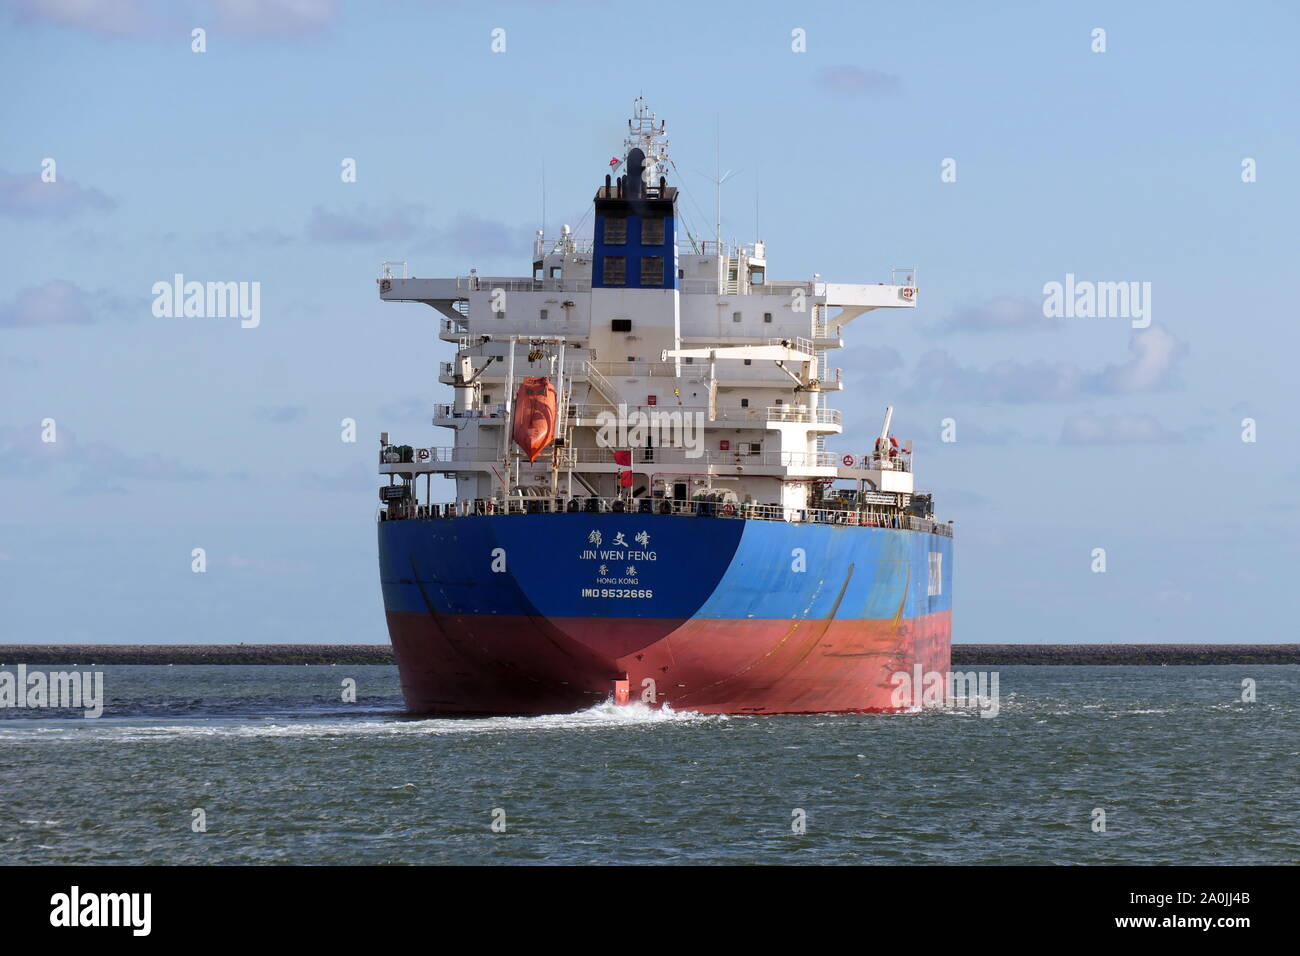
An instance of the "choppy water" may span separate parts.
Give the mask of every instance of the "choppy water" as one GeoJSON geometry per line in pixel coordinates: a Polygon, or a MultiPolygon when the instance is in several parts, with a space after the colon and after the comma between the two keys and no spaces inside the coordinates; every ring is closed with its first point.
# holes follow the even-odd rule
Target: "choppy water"
{"type": "Polygon", "coordinates": [[[387,666],[104,666],[108,705],[98,721],[28,710],[0,710],[0,863],[543,863],[1294,863],[1300,860],[1300,666],[1000,667],[1001,714],[988,720],[963,710],[894,716],[714,717],[606,705],[575,714],[528,718],[414,720],[402,717],[395,669],[387,666]],[[357,680],[359,703],[342,703],[340,684],[346,676],[357,680]],[[1257,703],[1241,703],[1242,678],[1257,681],[1257,703]],[[206,812],[207,833],[191,832],[194,808],[206,812]],[[1092,832],[1093,808],[1105,809],[1107,832],[1092,832]],[[796,809],[806,812],[806,833],[791,832],[796,809]],[[505,832],[491,830],[496,809],[504,811],[505,832]]]}

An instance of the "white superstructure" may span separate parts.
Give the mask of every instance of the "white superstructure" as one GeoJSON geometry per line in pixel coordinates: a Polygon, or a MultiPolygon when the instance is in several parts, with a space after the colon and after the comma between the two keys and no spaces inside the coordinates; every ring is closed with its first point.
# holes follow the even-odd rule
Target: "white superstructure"
{"type": "MultiPolygon", "coordinates": [[[[385,440],[380,472],[405,475],[444,475],[455,480],[457,502],[492,502],[497,507],[528,499],[618,498],[684,502],[705,496],[739,505],[770,506],[792,516],[821,503],[825,488],[835,479],[854,480],[859,500],[905,506],[914,490],[909,449],[884,433],[866,449],[836,443],[845,415],[833,398],[843,387],[841,372],[830,360],[850,322],[873,309],[913,309],[917,295],[914,270],[895,270],[888,284],[841,284],[812,279],[769,280],[766,246],[728,244],[691,235],[678,215],[662,124],[638,102],[623,159],[596,194],[593,236],[579,239],[566,225],[558,238],[536,237],[530,276],[429,278],[409,277],[404,263],[385,263],[378,283],[383,301],[427,303],[441,314],[441,338],[456,345],[456,357],[442,364],[437,379],[453,389],[452,401],[434,407],[433,424],[445,428],[449,440],[402,456],[385,440]],[[512,402],[523,377],[549,376],[559,398],[557,440],[531,465],[511,440],[512,402]]],[[[848,414],[876,420],[883,411],[856,404],[848,414]]]]}

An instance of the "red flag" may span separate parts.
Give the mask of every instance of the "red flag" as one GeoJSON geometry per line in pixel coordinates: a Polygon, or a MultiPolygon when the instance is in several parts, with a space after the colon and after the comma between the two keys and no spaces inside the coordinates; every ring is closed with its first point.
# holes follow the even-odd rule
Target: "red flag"
{"type": "Polygon", "coordinates": [[[631,466],[632,463],[631,450],[616,450],[614,453],[614,460],[616,464],[623,466],[631,466]]]}
{"type": "Polygon", "coordinates": [[[630,471],[622,471],[620,474],[620,487],[631,487],[633,483],[633,473],[630,471]]]}
{"type": "Polygon", "coordinates": [[[621,159],[615,157],[610,159],[609,166],[612,167],[616,167],[621,164],[621,159]]]}

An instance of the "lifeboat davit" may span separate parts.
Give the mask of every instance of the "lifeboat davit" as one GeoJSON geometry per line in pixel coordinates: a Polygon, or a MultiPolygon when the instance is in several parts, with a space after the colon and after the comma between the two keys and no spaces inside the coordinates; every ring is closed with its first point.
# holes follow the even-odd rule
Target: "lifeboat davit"
{"type": "Polygon", "coordinates": [[[516,397],[512,423],[512,438],[532,463],[538,456],[555,438],[557,421],[557,405],[555,388],[548,377],[525,377],[522,382],[516,397]]]}

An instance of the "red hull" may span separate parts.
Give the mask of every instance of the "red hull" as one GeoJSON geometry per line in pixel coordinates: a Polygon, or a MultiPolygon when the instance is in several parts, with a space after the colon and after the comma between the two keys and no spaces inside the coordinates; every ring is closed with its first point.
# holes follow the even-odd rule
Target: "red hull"
{"type": "Polygon", "coordinates": [[[599,703],[613,695],[616,681],[627,679],[633,701],[654,690],[654,703],[705,713],[747,713],[894,712],[892,674],[921,666],[924,671],[948,672],[950,664],[951,611],[898,620],[668,620],[575,618],[547,619],[501,615],[446,616],[389,611],[388,624],[401,675],[403,695],[410,712],[434,714],[532,714],[566,712],[599,703]]]}

